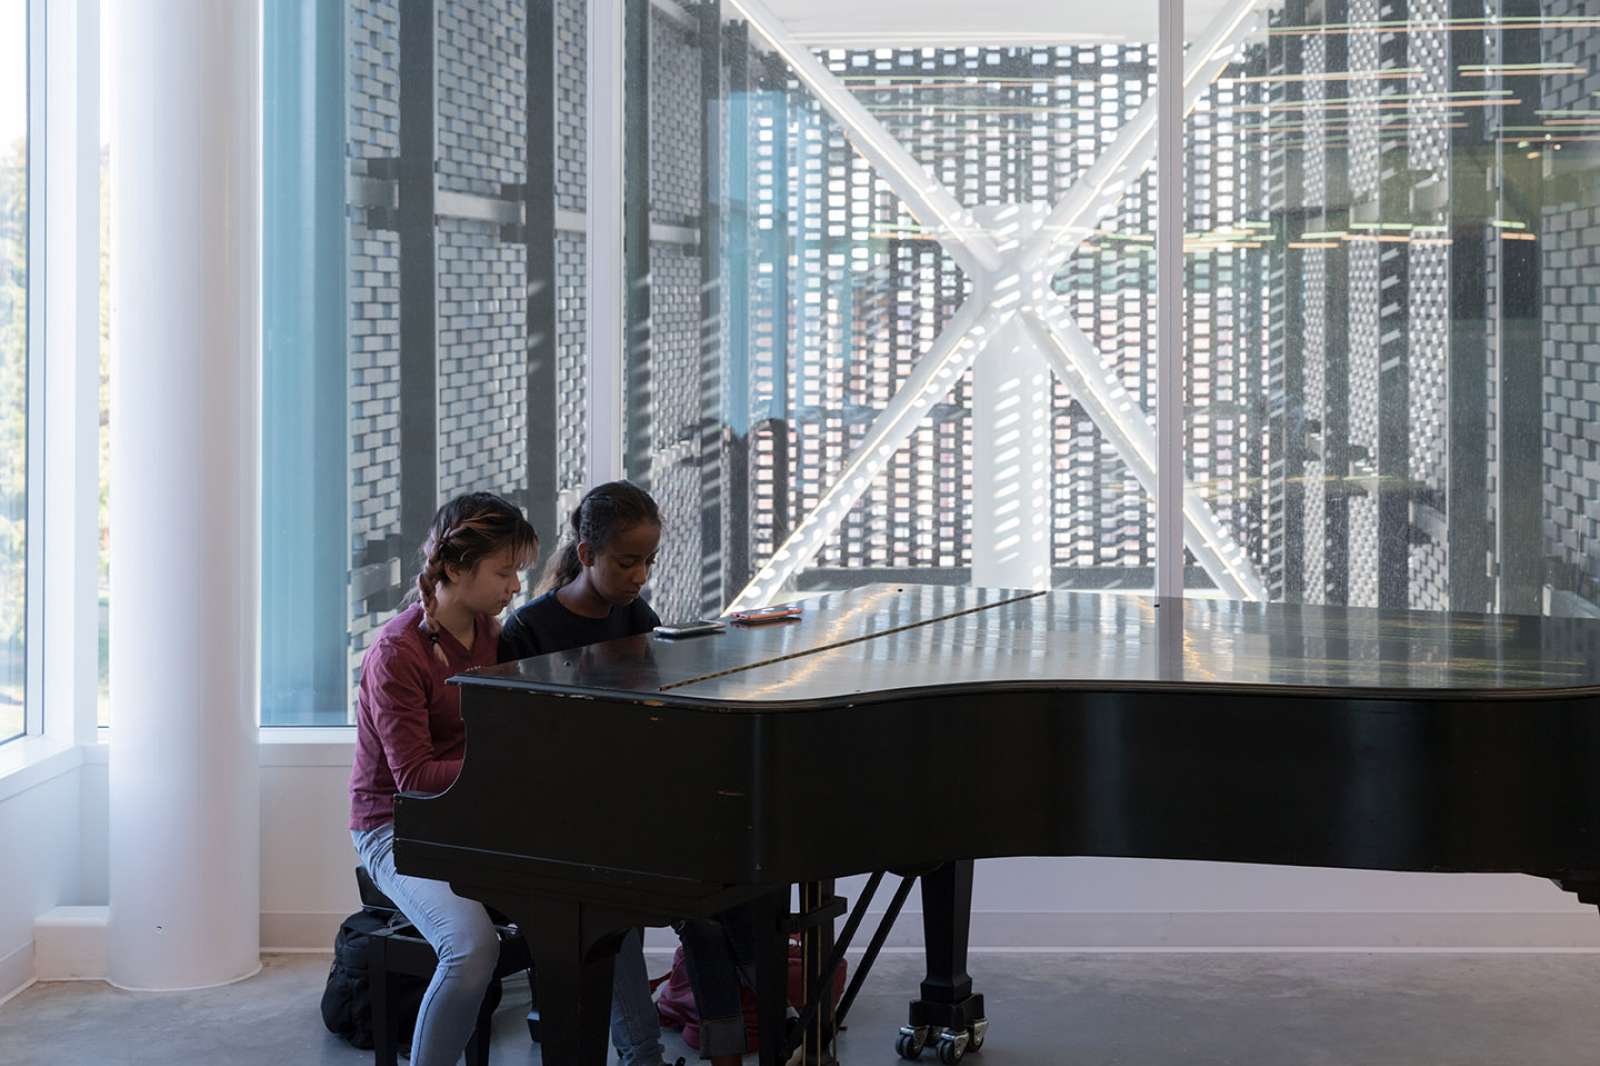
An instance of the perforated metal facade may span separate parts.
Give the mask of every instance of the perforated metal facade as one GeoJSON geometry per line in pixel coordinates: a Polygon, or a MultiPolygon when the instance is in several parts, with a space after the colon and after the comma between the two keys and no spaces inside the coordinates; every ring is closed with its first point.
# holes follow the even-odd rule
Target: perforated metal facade
{"type": "MultiPolygon", "coordinates": [[[[407,7],[387,0],[354,0],[346,5],[346,136],[350,178],[347,241],[351,572],[349,661],[352,681],[373,635],[392,613],[413,571],[420,533],[402,521],[406,455],[411,454],[413,482],[431,483],[434,505],[464,491],[491,490],[522,502],[528,496],[529,360],[527,246],[515,227],[505,225],[528,177],[527,11],[524,0],[443,0],[407,7]],[[440,199],[432,235],[433,327],[430,337],[402,337],[402,247],[396,183],[402,149],[403,95],[423,77],[432,94],[435,188],[440,199]],[[431,69],[402,69],[402,17],[432,11],[431,69]],[[404,410],[419,403],[432,408],[436,447],[429,457],[407,452],[401,429],[404,410]],[[426,343],[433,351],[431,373],[412,379],[402,372],[402,347],[426,343]],[[381,576],[397,566],[400,584],[385,584],[381,576]],[[497,221],[471,215],[487,211],[503,216],[497,221]]],[[[557,236],[556,279],[557,484],[569,493],[581,487],[587,426],[584,410],[585,247],[581,232],[557,236]]],[[[558,207],[582,211],[585,149],[584,6],[580,0],[559,0],[552,89],[558,98],[555,166],[558,207]]],[[[556,530],[540,530],[553,546],[556,530]]]]}
{"type": "MultiPolygon", "coordinates": [[[[1184,450],[1193,485],[1278,598],[1452,607],[1451,577],[1479,563],[1451,555],[1465,509],[1497,528],[1504,424],[1505,253],[1498,233],[1462,234],[1452,206],[1469,146],[1444,96],[1457,88],[1447,0],[1349,0],[1348,4],[1278,4],[1186,120],[1184,450]],[[1452,392],[1453,270],[1465,262],[1488,276],[1480,310],[1484,398],[1472,407],[1452,392]],[[1488,469],[1483,503],[1451,499],[1452,472],[1469,460],[1488,469]],[[1477,455],[1452,453],[1453,425],[1467,417],[1483,428],[1477,455]]],[[[649,344],[628,357],[646,370],[647,392],[627,398],[645,450],[636,458],[663,508],[668,528],[653,591],[662,614],[689,617],[724,604],[821,500],[853,450],[970,293],[969,281],[801,83],[736,21],[719,29],[720,66],[708,87],[706,23],[697,4],[652,5],[648,21],[648,209],[649,344]]],[[[819,50],[816,57],[964,206],[1055,203],[1075,184],[1154,90],[1153,51],[1144,46],[819,50]]],[[[435,231],[437,498],[475,487],[519,495],[528,485],[527,249],[512,225],[442,216],[435,231]]],[[[1563,182],[1559,158],[1535,220],[1539,252],[1541,525],[1552,584],[1586,588],[1600,573],[1600,359],[1600,208],[1583,163],[1563,182]]],[[[889,459],[813,560],[814,585],[897,571],[963,581],[972,561],[973,390],[968,373],[889,459]]],[[[401,253],[393,216],[354,196],[348,216],[352,570],[415,549],[401,538],[401,253]]],[[[527,175],[527,116],[526,4],[515,0],[435,0],[438,190],[512,203],[527,175]]],[[[585,9],[582,0],[555,0],[554,114],[556,486],[567,504],[586,486],[585,9]]],[[[1146,584],[1154,557],[1151,501],[1066,384],[1051,384],[1050,560],[1063,584],[1146,584]]],[[[1054,277],[1056,292],[1140,415],[1154,414],[1155,197],[1144,173],[1054,277]]],[[[398,3],[364,0],[348,4],[347,147],[351,178],[393,183],[401,129],[398,3]]],[[[1542,59],[1600,71],[1600,33],[1579,24],[1542,33],[1542,59]]],[[[1550,81],[1544,111],[1591,107],[1600,86],[1595,76],[1550,81]]],[[[351,664],[393,603],[351,596],[351,664]]],[[[1548,17],[1591,14],[1582,0],[1546,0],[1548,17]]],[[[1492,547],[1480,567],[1492,585],[1499,562],[1492,547]]],[[[1499,62],[1499,40],[1490,33],[1483,62],[1499,62]]]]}
{"type": "MultiPolygon", "coordinates": [[[[353,570],[367,564],[368,546],[399,535],[399,463],[401,386],[399,370],[399,242],[393,230],[373,226],[365,210],[353,206],[347,213],[347,271],[350,462],[350,551],[353,570]]],[[[393,158],[399,151],[399,5],[394,2],[371,0],[349,6],[346,48],[347,151],[353,176],[371,174],[374,162],[393,158]]],[[[349,661],[353,677],[374,632],[387,618],[386,604],[351,596],[349,661]]]]}
{"type": "MultiPolygon", "coordinates": [[[[1544,527],[1548,553],[1563,566],[1557,580],[1593,601],[1600,590],[1600,358],[1595,357],[1600,345],[1600,194],[1591,153],[1587,160],[1561,156],[1552,167],[1566,179],[1557,185],[1554,201],[1543,204],[1540,227],[1545,250],[1542,261],[1544,376],[1544,527]]],[[[1600,103],[1600,31],[1572,24],[1543,32],[1542,53],[1547,61],[1588,70],[1588,76],[1563,79],[1547,91],[1542,103],[1546,112],[1578,112],[1600,103]]],[[[1585,0],[1551,0],[1551,16],[1568,19],[1595,15],[1593,5],[1585,0]]],[[[1585,142],[1577,141],[1567,147],[1579,150],[1585,142]]]]}
{"type": "Polygon", "coordinates": [[[527,472],[527,344],[524,297],[526,281],[525,256],[522,244],[502,241],[495,224],[459,219],[439,220],[437,293],[438,297],[438,503],[467,491],[492,491],[513,499],[524,497],[527,472]]]}

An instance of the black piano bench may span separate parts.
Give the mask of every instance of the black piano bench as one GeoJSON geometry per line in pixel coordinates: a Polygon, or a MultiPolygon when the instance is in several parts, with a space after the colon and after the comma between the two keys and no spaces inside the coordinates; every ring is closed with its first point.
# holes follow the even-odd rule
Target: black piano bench
{"type": "MultiPolygon", "coordinates": [[[[430,945],[411,924],[398,924],[370,935],[368,965],[372,1012],[375,1066],[397,1066],[397,1020],[390,1017],[388,975],[401,974],[430,979],[438,960],[430,945]]],[[[488,1066],[492,1039],[492,1017],[502,997],[502,979],[526,971],[531,991],[536,996],[529,952],[523,937],[503,916],[490,911],[500,940],[500,958],[480,1009],[477,1024],[466,1049],[466,1066],[488,1066]]],[[[400,914],[399,908],[378,889],[363,866],[356,867],[356,878],[362,904],[366,909],[400,914]]],[[[539,1038],[539,1016],[536,1001],[527,1018],[530,1036],[536,1043],[539,1038]]]]}

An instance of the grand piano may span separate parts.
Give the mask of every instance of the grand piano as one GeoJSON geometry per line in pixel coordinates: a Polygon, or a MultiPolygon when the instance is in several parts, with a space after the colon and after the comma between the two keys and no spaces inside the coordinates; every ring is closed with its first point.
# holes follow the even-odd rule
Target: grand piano
{"type": "MultiPolygon", "coordinates": [[[[613,954],[625,929],[747,906],[768,933],[758,954],[763,1066],[787,1059],[782,1001],[783,931],[804,931],[811,988],[820,989],[837,954],[833,879],[863,873],[902,875],[893,910],[920,876],[928,971],[897,1044],[907,1059],[929,1047],[948,1064],[977,1049],[986,1035],[983,999],[965,970],[974,859],[1031,855],[1171,858],[1377,870],[1518,872],[1552,879],[1592,904],[1600,893],[1600,621],[879,584],[808,603],[803,620],[672,641],[649,634],[460,676],[468,748],[458,782],[437,797],[399,797],[394,851],[400,872],[440,879],[512,917],[532,948],[548,1066],[605,1063],[613,954]]],[[[829,997],[820,993],[801,1024],[805,1062],[828,1062],[833,1045],[829,997]]]]}

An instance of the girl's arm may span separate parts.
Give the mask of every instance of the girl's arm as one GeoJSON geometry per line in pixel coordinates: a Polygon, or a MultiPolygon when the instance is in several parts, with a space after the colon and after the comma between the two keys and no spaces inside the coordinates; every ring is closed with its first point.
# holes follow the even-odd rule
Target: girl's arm
{"type": "Polygon", "coordinates": [[[369,673],[374,727],[399,790],[432,793],[443,792],[456,780],[462,765],[461,759],[442,760],[435,758],[429,719],[427,679],[413,663],[382,661],[369,673]]]}

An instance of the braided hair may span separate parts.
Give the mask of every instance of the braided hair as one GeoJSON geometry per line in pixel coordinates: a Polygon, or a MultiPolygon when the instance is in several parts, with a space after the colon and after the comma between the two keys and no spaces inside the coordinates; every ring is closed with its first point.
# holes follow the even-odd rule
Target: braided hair
{"type": "Polygon", "coordinates": [[[539,538],[518,507],[493,493],[478,492],[456,497],[439,509],[433,519],[420,554],[420,566],[410,598],[421,603],[423,616],[420,627],[431,639],[434,655],[442,661],[448,661],[439,643],[439,624],[436,619],[438,587],[449,584],[449,568],[470,571],[483,559],[504,549],[511,549],[521,566],[531,565],[538,554],[539,538]]]}
{"type": "Polygon", "coordinates": [[[576,579],[583,570],[577,549],[580,542],[586,542],[598,553],[617,535],[639,524],[662,525],[657,503],[646,491],[627,481],[616,481],[597,486],[586,493],[570,517],[566,536],[559,551],[551,557],[538,591],[543,593],[564,587],[576,579]]]}

